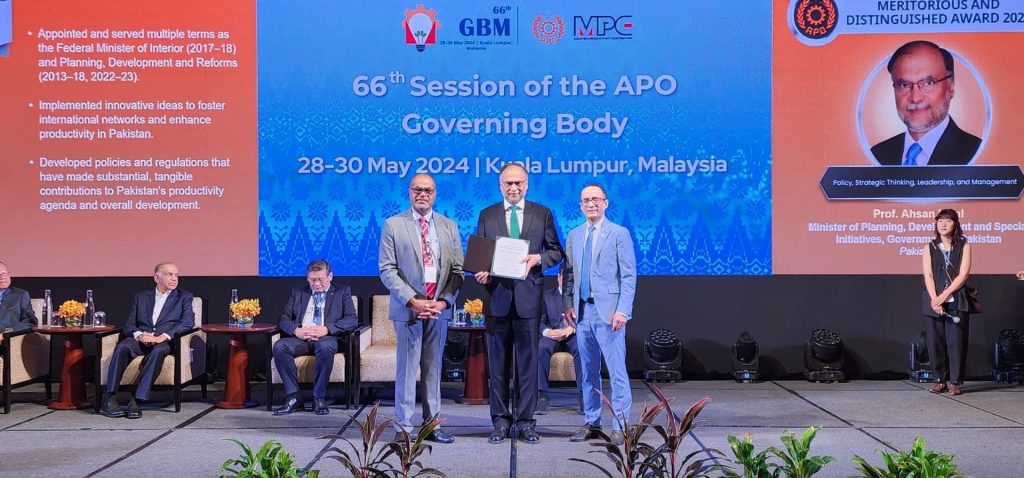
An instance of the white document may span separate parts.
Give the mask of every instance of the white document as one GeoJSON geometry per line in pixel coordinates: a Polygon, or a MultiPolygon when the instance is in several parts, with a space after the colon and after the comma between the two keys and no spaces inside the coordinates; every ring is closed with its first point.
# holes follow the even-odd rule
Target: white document
{"type": "Polygon", "coordinates": [[[495,241],[495,247],[494,256],[491,269],[491,274],[500,277],[516,279],[525,279],[527,272],[526,263],[522,261],[529,253],[529,241],[520,239],[514,239],[507,237],[498,237],[495,241]]]}

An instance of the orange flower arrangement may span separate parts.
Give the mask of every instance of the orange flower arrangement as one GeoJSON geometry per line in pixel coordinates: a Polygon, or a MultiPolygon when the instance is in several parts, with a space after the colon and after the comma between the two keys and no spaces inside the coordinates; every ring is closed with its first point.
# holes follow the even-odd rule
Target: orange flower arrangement
{"type": "Polygon", "coordinates": [[[72,300],[67,300],[61,304],[57,312],[58,316],[64,319],[69,326],[77,326],[80,322],[81,318],[85,315],[86,309],[84,303],[72,300]]]}
{"type": "Polygon", "coordinates": [[[256,316],[260,314],[261,310],[259,299],[243,299],[230,305],[230,309],[233,316],[241,323],[251,323],[256,316]]]}
{"type": "Polygon", "coordinates": [[[466,301],[464,305],[464,309],[466,313],[472,316],[482,315],[483,311],[483,304],[482,300],[478,298],[466,301]]]}

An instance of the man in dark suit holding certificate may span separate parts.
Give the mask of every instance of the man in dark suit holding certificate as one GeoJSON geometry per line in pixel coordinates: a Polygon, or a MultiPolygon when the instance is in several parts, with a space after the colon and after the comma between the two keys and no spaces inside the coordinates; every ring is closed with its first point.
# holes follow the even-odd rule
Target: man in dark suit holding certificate
{"type": "Polygon", "coordinates": [[[170,341],[175,335],[189,331],[194,327],[193,294],[177,288],[179,280],[178,268],[174,263],[164,262],[156,266],[154,272],[155,289],[146,290],[135,295],[123,333],[126,337],[119,342],[114,349],[107,376],[106,395],[100,413],[108,417],[142,418],[139,403],[148,400],[151,387],[162,369],[163,361],[170,352],[170,341]],[[141,369],[141,376],[126,411],[118,404],[116,392],[126,368],[132,359],[144,354],[141,369]]]}
{"type": "Polygon", "coordinates": [[[522,280],[493,276],[488,272],[476,272],[475,277],[486,289],[490,295],[489,325],[486,332],[490,391],[490,411],[494,428],[488,443],[502,443],[513,426],[525,443],[539,443],[540,438],[534,429],[536,423],[533,417],[537,401],[537,352],[540,333],[539,324],[543,302],[543,271],[560,263],[563,257],[562,247],[557,235],[551,211],[547,207],[524,200],[528,187],[527,171],[520,164],[508,163],[501,170],[499,184],[504,200],[481,211],[478,221],[477,235],[489,238],[507,237],[529,241],[528,254],[521,260],[526,274],[522,280]],[[509,385],[512,379],[511,368],[513,350],[515,354],[517,397],[514,409],[510,406],[509,385]]]}

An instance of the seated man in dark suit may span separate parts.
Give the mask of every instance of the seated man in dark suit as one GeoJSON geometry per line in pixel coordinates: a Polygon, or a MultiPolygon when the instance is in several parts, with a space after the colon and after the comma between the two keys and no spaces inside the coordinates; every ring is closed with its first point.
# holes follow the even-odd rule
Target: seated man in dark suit
{"type": "Polygon", "coordinates": [[[357,319],[349,286],[332,284],[331,265],[322,259],[316,259],[307,266],[307,285],[294,287],[280,317],[278,326],[284,336],[274,344],[272,353],[287,396],[284,405],[274,411],[273,415],[286,415],[305,408],[299,397],[299,388],[294,357],[305,355],[314,355],[314,413],[325,416],[329,411],[326,401],[326,394],[335,356],[340,347],[347,347],[343,340],[339,341],[339,335],[356,327],[357,319]]]}
{"type": "MultiPolygon", "coordinates": [[[[11,287],[11,278],[8,266],[0,261],[0,332],[8,331],[15,332],[29,329],[38,324],[34,314],[28,292],[18,288],[11,287]]],[[[3,335],[0,333],[0,343],[3,343],[3,335]]]]}
{"type": "Polygon", "coordinates": [[[165,358],[170,352],[170,341],[175,335],[189,331],[194,327],[193,294],[177,288],[179,280],[178,268],[174,263],[165,262],[157,265],[154,270],[155,289],[143,291],[135,295],[123,333],[126,337],[116,345],[108,370],[105,398],[100,413],[108,417],[140,418],[142,414],[139,403],[148,400],[151,387],[159,374],[165,358]],[[132,359],[144,354],[139,382],[125,412],[116,398],[116,392],[126,368],[132,359]]]}
{"type": "Polygon", "coordinates": [[[575,375],[577,382],[577,393],[579,389],[579,380],[582,375],[581,363],[576,341],[575,328],[565,321],[562,293],[562,275],[560,271],[557,277],[558,287],[544,290],[544,306],[541,319],[542,335],[539,340],[538,367],[538,396],[537,414],[546,414],[550,407],[549,390],[549,377],[551,357],[556,351],[564,351],[570,353],[573,357],[575,375]]]}

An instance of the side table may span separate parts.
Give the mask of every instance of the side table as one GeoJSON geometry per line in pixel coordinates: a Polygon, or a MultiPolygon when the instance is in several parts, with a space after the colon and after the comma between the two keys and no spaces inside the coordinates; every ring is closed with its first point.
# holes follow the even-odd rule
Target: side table
{"type": "Polygon", "coordinates": [[[449,324],[449,331],[459,331],[467,333],[468,339],[468,348],[466,366],[466,375],[463,395],[455,399],[456,403],[471,405],[483,405],[489,403],[489,399],[487,371],[486,342],[484,333],[486,330],[486,326],[475,326],[469,325],[457,326],[449,324]]]}
{"type": "Polygon", "coordinates": [[[58,399],[49,404],[49,408],[56,410],[70,410],[90,408],[92,404],[87,402],[85,382],[86,367],[84,361],[83,336],[116,330],[114,326],[110,325],[105,326],[51,327],[33,327],[34,332],[50,335],[61,335],[65,336],[64,351],[58,399]]]}
{"type": "Polygon", "coordinates": [[[222,409],[237,409],[255,407],[259,403],[251,399],[250,383],[248,377],[248,366],[249,356],[247,346],[247,336],[251,335],[271,333],[277,331],[277,326],[272,324],[262,324],[254,323],[244,328],[236,325],[218,324],[203,324],[200,329],[209,334],[229,335],[229,359],[224,400],[219,402],[215,406],[222,409]]]}

